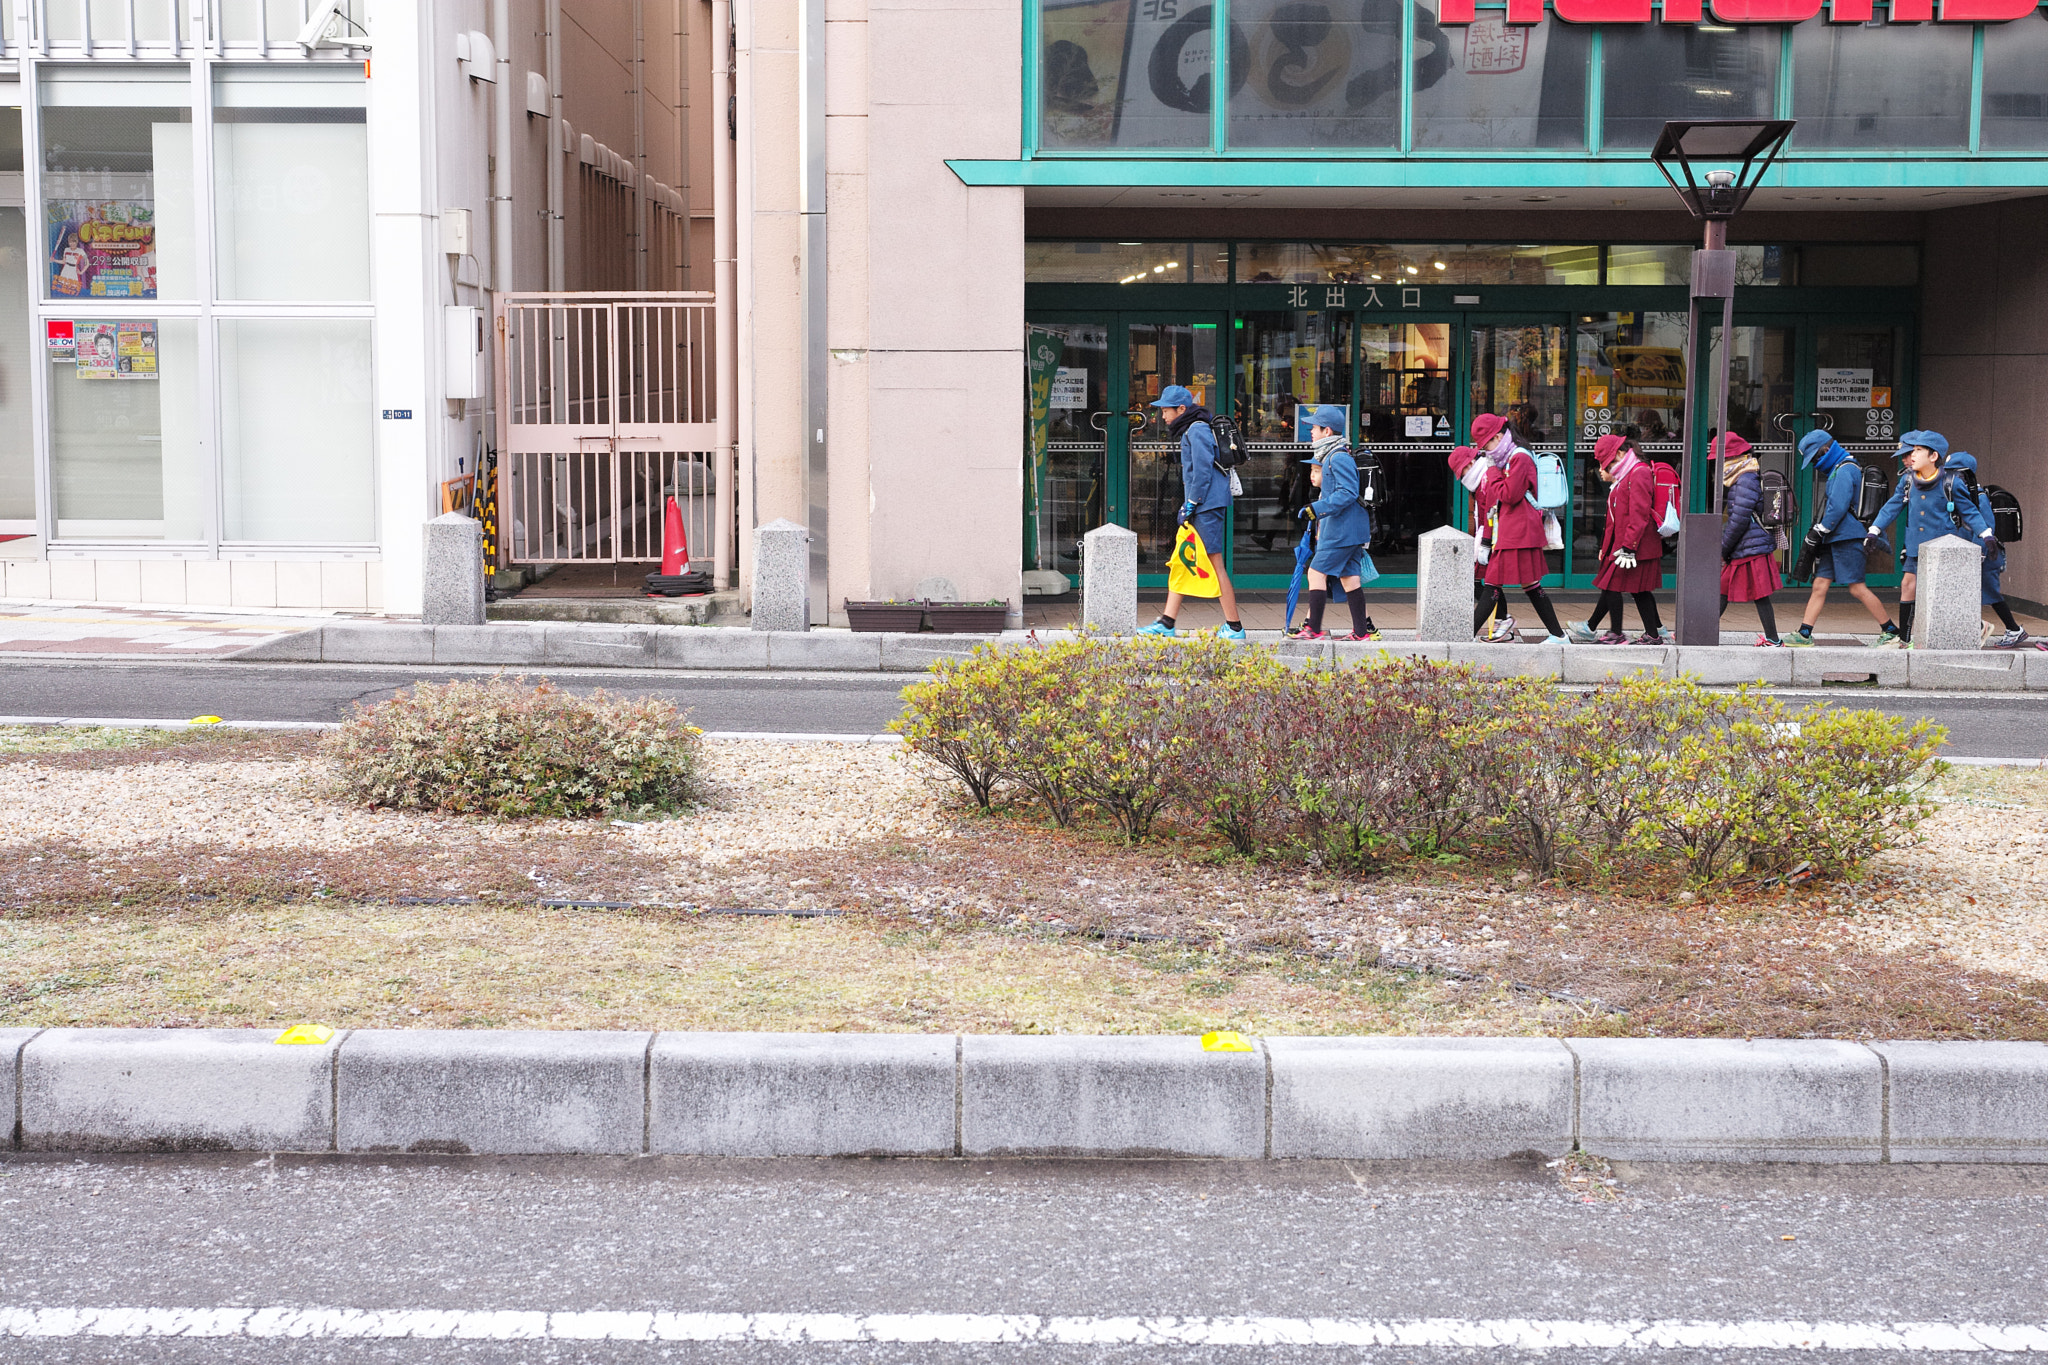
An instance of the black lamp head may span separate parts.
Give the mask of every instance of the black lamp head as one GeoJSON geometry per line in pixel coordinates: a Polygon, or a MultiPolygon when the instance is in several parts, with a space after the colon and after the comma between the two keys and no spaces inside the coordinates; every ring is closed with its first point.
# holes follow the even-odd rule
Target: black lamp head
{"type": "Polygon", "coordinates": [[[1740,212],[1796,126],[1793,120],[1676,120],[1665,124],[1652,152],[1652,159],[1694,218],[1710,221],[1726,221],[1740,212]]]}

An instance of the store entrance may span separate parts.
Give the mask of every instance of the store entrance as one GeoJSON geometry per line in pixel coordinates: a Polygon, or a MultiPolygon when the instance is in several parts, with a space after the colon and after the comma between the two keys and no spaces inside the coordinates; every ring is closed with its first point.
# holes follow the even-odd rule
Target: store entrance
{"type": "MultiPolygon", "coordinates": [[[[1607,493],[1589,456],[1599,436],[1629,434],[1650,458],[1678,466],[1685,421],[1685,314],[1681,311],[1387,313],[1355,309],[1149,312],[1105,310],[1088,314],[1034,312],[1029,323],[1025,566],[1078,577],[1080,536],[1109,521],[1138,532],[1141,582],[1161,587],[1182,495],[1176,444],[1150,404],[1170,383],[1188,386],[1202,405],[1235,418],[1250,449],[1222,551],[1240,588],[1283,589],[1291,578],[1303,507],[1312,497],[1306,474],[1310,415],[1324,402],[1344,407],[1383,467],[1385,500],[1376,517],[1371,552],[1384,589],[1412,585],[1419,536],[1441,525],[1469,528],[1468,497],[1450,475],[1446,458],[1481,410],[1505,415],[1527,449],[1560,455],[1572,482],[1563,549],[1549,555],[1552,585],[1589,589],[1597,572],[1607,493]]],[[[1856,454],[1887,462],[1911,410],[1909,324],[1905,320],[1738,314],[1730,360],[1729,428],[1752,442],[1763,465],[1783,472],[1799,492],[1801,521],[1790,537],[1795,545],[1816,510],[1812,477],[1797,470],[1796,441],[1823,425],[1856,454]]],[[[1700,467],[1690,495],[1694,509],[1711,508],[1715,469],[1700,467]]],[[[1700,360],[1703,379],[1719,372],[1719,327],[1700,360]]],[[[1704,443],[1708,417],[1699,412],[1694,435],[1704,443]]]]}

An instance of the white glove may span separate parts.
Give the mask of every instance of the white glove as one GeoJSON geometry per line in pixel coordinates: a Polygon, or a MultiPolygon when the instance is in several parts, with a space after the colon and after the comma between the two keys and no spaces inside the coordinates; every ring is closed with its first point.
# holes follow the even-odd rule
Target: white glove
{"type": "Polygon", "coordinates": [[[1613,558],[1617,567],[1624,569],[1633,569],[1637,567],[1637,559],[1634,551],[1624,548],[1616,551],[1613,558]]]}

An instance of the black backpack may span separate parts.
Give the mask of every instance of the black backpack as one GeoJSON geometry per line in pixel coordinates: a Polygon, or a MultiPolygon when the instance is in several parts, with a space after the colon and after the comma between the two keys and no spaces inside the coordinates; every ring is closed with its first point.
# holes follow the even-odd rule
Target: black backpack
{"type": "Polygon", "coordinates": [[[1885,481],[1883,473],[1874,465],[1864,465],[1859,462],[1857,466],[1861,479],[1851,508],[1854,519],[1866,525],[1879,513],[1889,498],[1892,490],[1885,481]]]}
{"type": "Polygon", "coordinates": [[[1358,473],[1359,492],[1358,503],[1369,512],[1375,511],[1384,498],[1384,475],[1382,467],[1375,454],[1369,448],[1359,448],[1352,452],[1358,473]]]}
{"type": "Polygon", "coordinates": [[[1754,515],[1757,525],[1766,530],[1778,530],[1794,525],[1798,516],[1797,499],[1791,484],[1778,470],[1759,470],[1759,496],[1754,515]]]}
{"type": "Polygon", "coordinates": [[[2021,506],[2016,496],[2001,486],[1986,483],[1982,488],[1991,505],[1994,536],[2000,542],[2008,545],[2020,542],[2023,532],[2023,522],[2021,506]]]}
{"type": "Polygon", "coordinates": [[[1227,473],[1245,464],[1250,455],[1237,424],[1228,417],[1212,416],[1208,419],[1215,439],[1217,451],[1212,463],[1218,471],[1227,473]]]}

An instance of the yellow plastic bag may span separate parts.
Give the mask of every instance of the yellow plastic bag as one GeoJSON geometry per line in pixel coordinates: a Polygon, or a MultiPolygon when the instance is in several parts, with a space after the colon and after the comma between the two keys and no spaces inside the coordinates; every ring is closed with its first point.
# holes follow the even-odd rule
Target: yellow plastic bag
{"type": "Polygon", "coordinates": [[[1169,565],[1169,592],[1189,597],[1218,598],[1221,592],[1220,584],[1200,536],[1191,524],[1183,524],[1179,527],[1169,565]]]}

